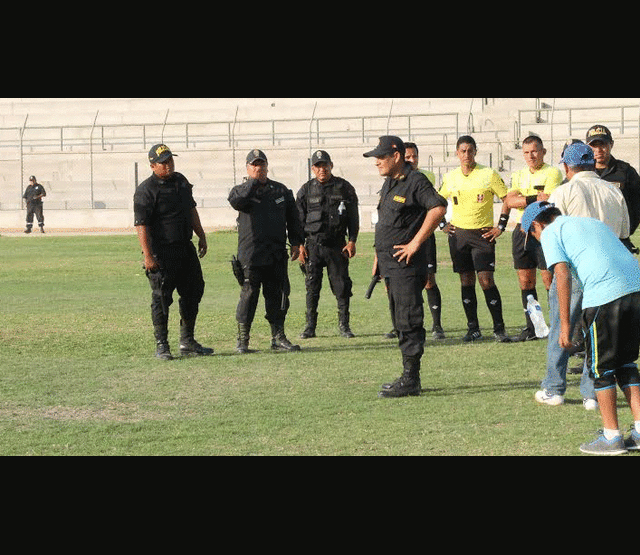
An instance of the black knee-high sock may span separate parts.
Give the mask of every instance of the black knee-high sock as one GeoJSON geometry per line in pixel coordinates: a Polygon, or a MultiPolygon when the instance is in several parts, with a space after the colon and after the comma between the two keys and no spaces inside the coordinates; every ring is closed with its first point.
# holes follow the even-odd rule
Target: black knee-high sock
{"type": "Polygon", "coordinates": [[[475,329],[479,328],[479,324],[477,316],[477,299],[475,290],[475,286],[461,286],[461,291],[463,306],[467,320],[469,329],[475,329]]]}
{"type": "Polygon", "coordinates": [[[494,327],[494,332],[499,331],[504,331],[504,323],[502,313],[502,306],[500,294],[496,285],[495,285],[485,290],[483,290],[487,306],[492,316],[494,327]]]}
{"type": "Polygon", "coordinates": [[[427,290],[427,298],[432,317],[433,322],[433,326],[441,327],[441,294],[439,289],[437,285],[432,288],[427,290]]]}
{"type": "Polygon", "coordinates": [[[533,324],[527,311],[527,299],[528,295],[532,295],[537,301],[537,292],[535,288],[531,289],[521,290],[522,303],[524,310],[526,322],[526,327],[530,330],[535,333],[535,330],[533,324]]]}

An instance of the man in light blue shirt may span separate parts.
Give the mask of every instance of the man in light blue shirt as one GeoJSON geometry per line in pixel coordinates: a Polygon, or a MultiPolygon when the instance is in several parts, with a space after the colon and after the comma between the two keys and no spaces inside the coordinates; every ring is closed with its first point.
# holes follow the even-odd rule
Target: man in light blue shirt
{"type": "Polygon", "coordinates": [[[618,238],[610,230],[608,226],[598,219],[566,216],[558,216],[553,223],[542,234],[541,243],[546,257],[550,257],[549,267],[561,261],[567,263],[580,281],[583,290],[582,309],[603,305],[629,293],[640,291],[640,268],[637,262],[618,238]],[[611,260],[616,260],[616,265],[611,264],[611,260]]]}
{"type": "Polygon", "coordinates": [[[571,346],[570,302],[571,296],[571,272],[575,273],[583,289],[582,318],[586,335],[586,365],[593,380],[604,428],[603,433],[595,441],[579,446],[582,452],[593,454],[623,454],[629,449],[640,449],[640,375],[636,363],[640,350],[640,267],[637,261],[605,223],[592,218],[564,216],[552,203],[536,202],[528,206],[523,215],[521,226],[522,231],[540,241],[549,269],[553,269],[557,287],[560,321],[559,345],[565,350],[571,346]],[[620,386],[631,408],[635,423],[630,435],[625,442],[619,430],[617,408],[616,385],[620,386]]]}

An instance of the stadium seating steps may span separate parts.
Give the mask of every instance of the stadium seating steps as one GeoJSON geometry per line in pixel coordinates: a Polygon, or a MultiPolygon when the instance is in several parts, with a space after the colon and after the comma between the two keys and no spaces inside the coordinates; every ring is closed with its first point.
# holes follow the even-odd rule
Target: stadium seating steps
{"type": "Polygon", "coordinates": [[[347,178],[356,188],[361,200],[361,217],[365,230],[382,182],[372,162],[361,154],[376,144],[378,135],[390,133],[419,144],[421,166],[433,170],[439,187],[442,175],[459,164],[454,152],[457,135],[472,134],[479,146],[477,161],[496,168],[508,184],[510,174],[523,166],[520,143],[530,132],[540,135],[546,144],[548,163],[557,164],[563,144],[569,137],[583,139],[588,128],[597,122],[609,126],[616,141],[613,154],[638,168],[639,99],[464,98],[398,99],[353,98],[339,99],[283,98],[229,99],[99,99],[20,99],[0,98],[0,155],[4,163],[0,178],[0,212],[22,210],[20,197],[29,175],[35,175],[47,189],[47,209],[54,210],[111,209],[131,212],[134,187],[150,173],[146,157],[149,147],[163,139],[178,156],[175,167],[192,181],[199,207],[215,209],[228,221],[236,217],[226,200],[230,188],[245,176],[244,158],[251,148],[264,149],[270,161],[270,176],[296,191],[309,178],[308,159],[317,148],[329,151],[335,163],[334,173],[347,178]]]}

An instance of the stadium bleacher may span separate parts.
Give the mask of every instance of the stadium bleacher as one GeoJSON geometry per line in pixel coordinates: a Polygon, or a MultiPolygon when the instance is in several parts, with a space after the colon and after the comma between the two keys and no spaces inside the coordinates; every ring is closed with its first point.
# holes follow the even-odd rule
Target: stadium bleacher
{"type": "Polygon", "coordinates": [[[570,137],[583,139],[587,129],[596,122],[609,126],[616,141],[613,154],[639,168],[640,99],[520,98],[433,98],[429,99],[341,98],[172,99],[152,98],[17,99],[5,98],[0,100],[0,229],[22,228],[25,217],[20,195],[32,174],[46,187],[45,214],[48,228],[132,228],[132,199],[135,185],[150,174],[146,153],[155,142],[166,142],[178,156],[175,168],[191,180],[203,223],[207,229],[234,227],[236,214],[227,202],[228,191],[245,176],[244,162],[247,151],[255,147],[265,151],[269,159],[270,177],[297,191],[308,178],[308,157],[318,147],[329,151],[335,163],[334,172],[353,183],[360,197],[362,228],[367,231],[382,181],[371,161],[361,155],[377,143],[378,136],[390,133],[419,144],[422,167],[432,169],[438,178],[458,164],[454,149],[458,135],[472,134],[479,146],[477,161],[497,169],[508,184],[510,173],[524,166],[518,144],[532,131],[542,137],[548,152],[546,162],[557,165],[563,143],[570,137]]]}

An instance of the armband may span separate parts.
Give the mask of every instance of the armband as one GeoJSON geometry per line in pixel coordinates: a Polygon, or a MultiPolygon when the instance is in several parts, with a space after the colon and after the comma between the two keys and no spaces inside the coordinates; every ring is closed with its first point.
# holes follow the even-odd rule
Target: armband
{"type": "Polygon", "coordinates": [[[537,201],[537,195],[529,195],[531,196],[526,196],[526,204],[527,206],[537,201]]]}
{"type": "Polygon", "coordinates": [[[508,213],[506,214],[502,213],[499,218],[499,221],[497,226],[502,232],[506,229],[510,214],[508,213]]]}

